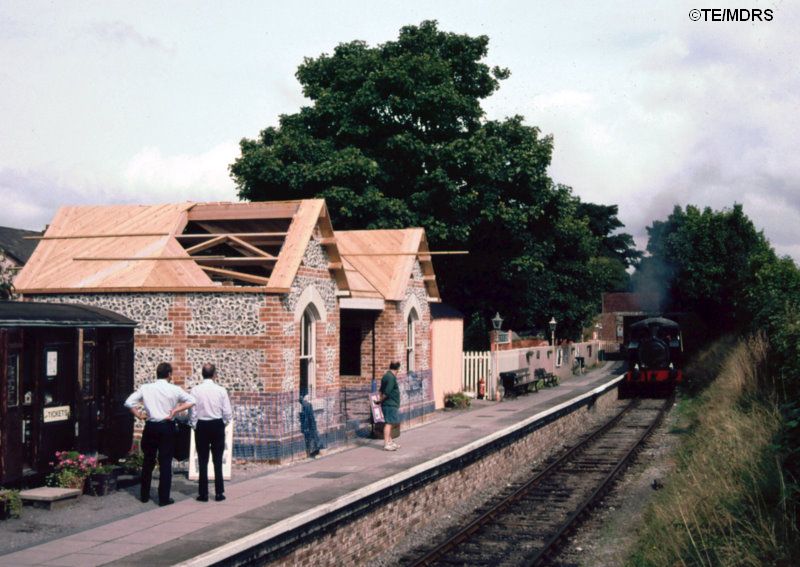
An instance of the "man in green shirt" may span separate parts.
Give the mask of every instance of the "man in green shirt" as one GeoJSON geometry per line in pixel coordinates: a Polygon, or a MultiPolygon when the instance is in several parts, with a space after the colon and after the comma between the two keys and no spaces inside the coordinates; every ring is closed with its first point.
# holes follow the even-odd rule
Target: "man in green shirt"
{"type": "Polygon", "coordinates": [[[400,423],[399,413],[400,397],[400,392],[397,380],[397,372],[400,367],[400,362],[391,362],[388,370],[381,379],[380,394],[381,405],[384,416],[384,428],[383,432],[384,440],[384,450],[389,451],[396,451],[399,447],[392,439],[391,435],[393,425],[400,423]]]}

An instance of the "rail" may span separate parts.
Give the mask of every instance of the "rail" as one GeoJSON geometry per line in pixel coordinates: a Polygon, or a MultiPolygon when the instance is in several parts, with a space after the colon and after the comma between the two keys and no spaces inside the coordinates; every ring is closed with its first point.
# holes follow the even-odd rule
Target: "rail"
{"type": "MultiPolygon", "coordinates": [[[[543,470],[533,476],[491,508],[436,547],[415,560],[410,564],[418,567],[433,565],[442,561],[447,562],[449,554],[456,552],[461,545],[470,542],[474,545],[477,532],[496,523],[511,507],[534,491],[537,486],[550,479],[567,463],[589,447],[594,442],[617,426],[625,416],[640,406],[640,400],[633,400],[623,410],[581,442],[572,447],[543,470]]],[[[631,447],[596,487],[555,530],[549,530],[550,534],[544,537],[544,544],[535,552],[525,558],[524,565],[541,565],[552,559],[560,543],[594,504],[605,495],[618,475],[629,463],[645,441],[662,420],[667,408],[672,403],[670,398],[660,409],[657,416],[648,426],[631,447]]]]}

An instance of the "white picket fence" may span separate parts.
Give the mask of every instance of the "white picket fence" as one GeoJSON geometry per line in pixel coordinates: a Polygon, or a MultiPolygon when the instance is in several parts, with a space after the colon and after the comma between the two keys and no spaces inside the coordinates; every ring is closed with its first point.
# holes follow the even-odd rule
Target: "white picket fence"
{"type": "Polygon", "coordinates": [[[491,370],[491,352],[487,351],[467,351],[463,352],[462,379],[462,385],[465,392],[477,393],[478,389],[478,381],[482,378],[486,380],[487,386],[490,382],[491,370]]]}

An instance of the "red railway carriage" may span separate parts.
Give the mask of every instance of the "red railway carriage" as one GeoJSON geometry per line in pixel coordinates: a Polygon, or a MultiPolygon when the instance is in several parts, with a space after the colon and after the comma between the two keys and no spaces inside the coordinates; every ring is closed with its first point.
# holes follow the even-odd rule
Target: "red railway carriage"
{"type": "Polygon", "coordinates": [[[626,347],[626,357],[628,366],[624,381],[620,386],[620,395],[624,396],[643,393],[671,391],[683,379],[682,370],[683,341],[679,324],[672,320],[660,317],[645,319],[633,324],[629,330],[629,341],[626,347]]]}

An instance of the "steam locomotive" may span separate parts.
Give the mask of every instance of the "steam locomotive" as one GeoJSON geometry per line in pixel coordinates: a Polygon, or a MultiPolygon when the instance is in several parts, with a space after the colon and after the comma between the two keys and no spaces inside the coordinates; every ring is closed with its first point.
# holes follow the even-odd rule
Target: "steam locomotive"
{"type": "Polygon", "coordinates": [[[630,326],[626,351],[627,369],[624,381],[620,383],[620,397],[629,397],[634,395],[663,394],[671,392],[678,383],[682,382],[683,377],[682,372],[683,341],[679,324],[672,320],[660,317],[655,317],[638,321],[630,326]]]}

